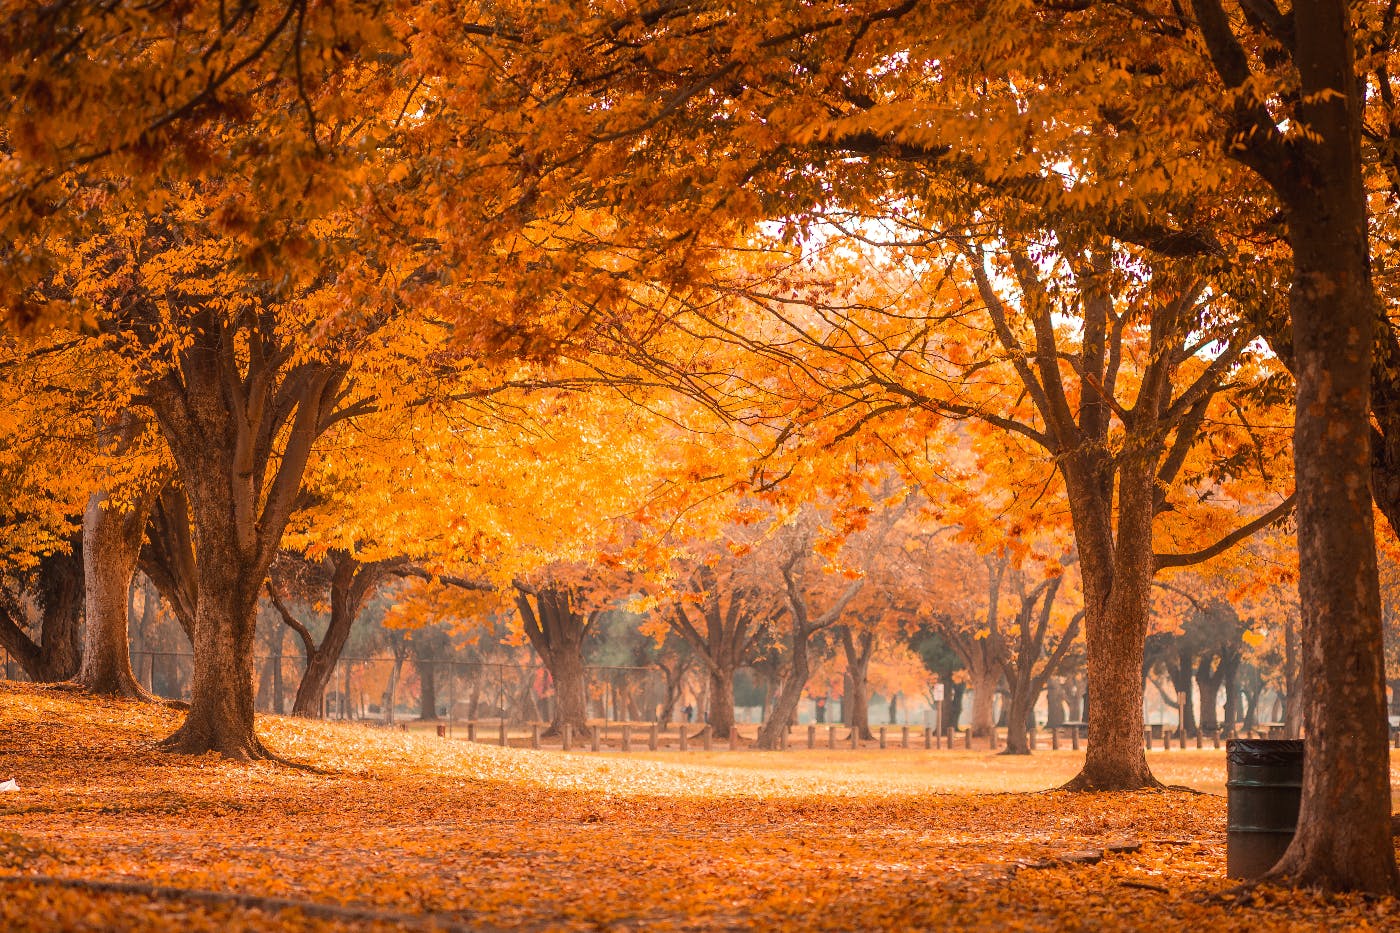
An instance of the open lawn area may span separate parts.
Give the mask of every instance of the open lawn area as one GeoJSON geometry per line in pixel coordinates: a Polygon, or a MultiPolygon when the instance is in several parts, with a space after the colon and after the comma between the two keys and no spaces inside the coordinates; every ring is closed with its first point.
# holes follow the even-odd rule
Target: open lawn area
{"type": "Polygon", "coordinates": [[[962,751],[846,751],[578,754],[507,749],[421,735],[277,718],[258,720],[269,746],[319,771],[172,756],[155,750],[153,742],[179,724],[177,710],[71,697],[58,690],[0,683],[0,782],[13,777],[20,789],[0,796],[0,930],[638,929],[1102,929],[1203,930],[1393,929],[1400,925],[1400,904],[1260,888],[1239,894],[1225,877],[1224,751],[1153,751],[1150,759],[1162,780],[1206,790],[1084,796],[1044,791],[1073,774],[1080,753],[1063,751],[1016,759],[962,751]]]}

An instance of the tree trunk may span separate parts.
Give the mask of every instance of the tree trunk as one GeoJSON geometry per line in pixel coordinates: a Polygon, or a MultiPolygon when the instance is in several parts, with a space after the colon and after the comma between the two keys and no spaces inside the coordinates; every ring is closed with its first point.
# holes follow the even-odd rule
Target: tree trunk
{"type": "Polygon", "coordinates": [[[1030,755],[1028,724],[1037,695],[1028,684],[1021,689],[1013,689],[1010,694],[1006,712],[1006,745],[1001,754],[1012,755],[1030,755]]]}
{"type": "Polygon", "coordinates": [[[1062,724],[1067,718],[1065,711],[1066,707],[1064,686],[1059,678],[1051,678],[1047,688],[1047,725],[1052,727],[1062,724]]]}
{"type": "Polygon", "coordinates": [[[591,734],[587,721],[586,672],[580,643],[565,643],[543,657],[547,662],[555,689],[555,701],[552,720],[546,735],[560,735],[565,724],[571,725],[575,736],[587,737],[591,734]]]}
{"type": "Polygon", "coordinates": [[[1189,651],[1180,650],[1177,663],[1168,667],[1176,697],[1179,718],[1178,733],[1184,735],[1194,734],[1197,728],[1192,687],[1194,671],[1192,665],[1193,659],[1189,651]]]}
{"type": "Polygon", "coordinates": [[[271,686],[273,713],[280,715],[284,713],[284,681],[282,668],[283,664],[283,653],[286,631],[279,625],[273,638],[272,655],[272,681],[271,686]]]}
{"type": "Polygon", "coordinates": [[[709,680],[709,724],[713,737],[717,739],[728,739],[735,723],[734,690],[734,669],[724,666],[711,668],[709,680]]]}
{"type": "Polygon", "coordinates": [[[436,668],[436,662],[419,660],[418,664],[420,684],[420,721],[437,721],[436,668]]]}
{"type": "Polygon", "coordinates": [[[968,686],[972,693],[972,706],[970,728],[974,736],[983,737],[990,735],[995,721],[994,717],[996,689],[999,681],[999,672],[992,664],[974,666],[969,670],[970,682],[968,686]]]}
{"type": "Polygon", "coordinates": [[[808,634],[801,625],[794,627],[791,643],[791,655],[770,715],[759,731],[756,743],[758,748],[766,750],[777,750],[799,705],[809,677],[808,634]]]}
{"type": "Polygon", "coordinates": [[[83,580],[81,538],[74,538],[69,552],[55,552],[42,557],[37,572],[37,598],[41,615],[38,641],[31,639],[23,627],[22,620],[12,619],[6,612],[0,612],[0,643],[20,665],[31,682],[50,683],[68,680],[79,670],[82,656],[82,598],[83,580]]]}
{"type": "Polygon", "coordinates": [[[868,673],[875,646],[875,634],[869,630],[860,632],[856,637],[851,631],[850,626],[842,626],[840,635],[847,664],[849,709],[847,713],[847,722],[862,740],[873,740],[869,719],[869,692],[868,673]]]}
{"type": "Polygon", "coordinates": [[[1365,192],[1360,174],[1359,109],[1347,4],[1329,0],[1295,4],[1299,58],[1308,126],[1320,135],[1309,166],[1313,170],[1289,213],[1289,233],[1295,261],[1291,296],[1297,402],[1294,440],[1300,580],[1302,672],[1307,753],[1297,834],[1272,874],[1302,885],[1385,894],[1400,892],[1391,828],[1388,728],[1384,699],[1384,655],[1370,487],[1370,383],[1376,303],[1370,280],[1365,192]]]}
{"type": "Polygon", "coordinates": [[[277,759],[263,745],[254,732],[254,704],[252,666],[256,616],[256,582],[250,584],[248,571],[234,557],[206,552],[201,554],[200,595],[194,623],[194,662],[190,707],[185,721],[176,732],[160,744],[168,750],[192,754],[214,752],[235,760],[277,759]]]}
{"type": "Polygon", "coordinates": [[[577,604],[577,594],[563,586],[543,586],[529,589],[518,586],[516,602],[523,620],[525,632],[536,652],[545,664],[554,682],[556,700],[553,719],[545,734],[551,736],[561,734],[564,725],[569,725],[576,737],[585,738],[592,734],[587,719],[587,687],[582,645],[597,613],[585,614],[577,604]]]}
{"type": "Polygon", "coordinates": [[[1064,788],[1083,791],[1132,790],[1160,786],[1149,769],[1143,745],[1143,695],[1142,672],[1155,562],[1152,533],[1156,484],[1154,463],[1131,461],[1118,468],[1118,521],[1111,522],[1110,493],[1091,480],[1107,476],[1090,451],[1085,455],[1089,461],[1064,470],[1068,486],[1081,488],[1070,499],[1083,586],[1086,647],[1086,690],[1093,704],[1088,714],[1088,743],[1083,770],[1064,788]]]}

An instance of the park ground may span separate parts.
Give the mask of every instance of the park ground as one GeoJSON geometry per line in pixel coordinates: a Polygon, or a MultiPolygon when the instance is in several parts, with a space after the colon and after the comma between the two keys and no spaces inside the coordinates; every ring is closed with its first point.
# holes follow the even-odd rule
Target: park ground
{"type": "Polygon", "coordinates": [[[1224,751],[1153,751],[1150,758],[1160,779],[1201,790],[1079,796],[1046,790],[1074,773],[1083,753],[1064,750],[1017,759],[966,750],[565,753],[502,748],[349,725],[260,717],[258,729],[272,748],[317,770],[166,755],[153,745],[179,723],[179,711],[133,703],[79,698],[58,690],[0,683],[0,781],[14,778],[21,789],[0,795],[0,930],[537,930],[884,929],[1241,931],[1400,929],[1400,902],[1236,886],[1225,877],[1224,751]]]}

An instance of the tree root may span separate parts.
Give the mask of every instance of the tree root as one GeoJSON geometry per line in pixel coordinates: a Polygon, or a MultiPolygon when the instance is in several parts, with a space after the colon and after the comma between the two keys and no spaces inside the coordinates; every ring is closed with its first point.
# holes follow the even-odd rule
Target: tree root
{"type": "Polygon", "coordinates": [[[321,775],[332,773],[315,766],[286,758],[270,750],[254,734],[247,742],[234,746],[211,742],[206,739],[188,734],[183,726],[179,730],[157,743],[157,748],[173,754],[198,755],[214,752],[229,760],[248,763],[268,762],[295,770],[321,775]]]}
{"type": "Polygon", "coordinates": [[[290,898],[167,886],[144,883],[105,881],[50,876],[0,875],[0,884],[61,887],[89,891],[96,893],[125,895],[164,900],[179,900],[273,912],[295,910],[306,916],[334,920],[390,923],[398,926],[451,931],[455,933],[492,933],[503,928],[477,923],[468,924],[435,914],[418,915],[376,908],[344,906],[290,898]]]}
{"type": "Polygon", "coordinates": [[[1082,793],[1157,790],[1162,790],[1166,787],[1149,773],[1146,778],[1133,781],[1098,783],[1090,780],[1083,771],[1065,784],[1060,786],[1058,790],[1067,792],[1082,793]]]}

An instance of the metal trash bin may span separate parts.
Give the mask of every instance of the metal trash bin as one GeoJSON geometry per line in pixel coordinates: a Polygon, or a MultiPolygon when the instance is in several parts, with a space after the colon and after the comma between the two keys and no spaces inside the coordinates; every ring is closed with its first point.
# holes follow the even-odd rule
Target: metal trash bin
{"type": "Polygon", "coordinates": [[[1227,875],[1232,878],[1251,879],[1261,877],[1273,867],[1288,847],[1296,831],[1303,779],[1304,743],[1299,740],[1234,739],[1227,742],[1227,783],[1228,805],[1227,845],[1227,875]]]}

